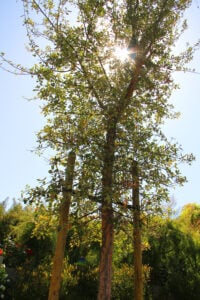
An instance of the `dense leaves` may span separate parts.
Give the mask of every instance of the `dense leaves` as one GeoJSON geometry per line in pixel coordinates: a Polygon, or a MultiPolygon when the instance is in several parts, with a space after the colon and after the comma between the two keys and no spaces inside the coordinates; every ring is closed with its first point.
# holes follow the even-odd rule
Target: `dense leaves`
{"type": "MultiPolygon", "coordinates": [[[[193,228],[192,235],[187,233],[190,229],[190,223],[183,224],[182,214],[190,207],[199,207],[195,203],[184,207],[180,215],[174,219],[164,218],[153,218],[146,229],[143,245],[145,295],[145,299],[187,299],[196,300],[199,296],[200,279],[199,275],[200,263],[200,246],[196,236],[199,232],[198,226],[193,228]]],[[[49,254],[52,248],[51,243],[54,243],[53,233],[47,238],[42,238],[34,234],[34,228],[24,226],[22,231],[21,223],[27,222],[26,215],[27,209],[32,219],[38,220],[38,213],[41,217],[45,211],[36,213],[28,207],[21,209],[22,215],[17,218],[14,213],[18,211],[19,206],[15,205],[9,210],[5,210],[3,217],[10,216],[7,225],[11,225],[2,242],[3,255],[6,268],[1,265],[0,281],[1,285],[1,292],[9,299],[46,299],[47,295],[50,270],[50,258],[49,254]],[[13,220],[15,220],[14,232],[21,232],[17,235],[13,236],[13,220]]],[[[80,220],[74,219],[67,237],[61,295],[61,299],[95,299],[97,291],[98,265],[101,238],[99,229],[100,225],[99,220],[86,217],[80,220]]],[[[133,286],[132,282],[134,274],[132,266],[133,261],[132,244],[132,226],[125,223],[122,228],[116,232],[114,257],[113,262],[114,266],[113,283],[113,299],[133,299],[133,286]]],[[[193,210],[188,212],[188,219],[193,217],[193,210]]],[[[46,218],[46,225],[49,223],[46,218]]]]}

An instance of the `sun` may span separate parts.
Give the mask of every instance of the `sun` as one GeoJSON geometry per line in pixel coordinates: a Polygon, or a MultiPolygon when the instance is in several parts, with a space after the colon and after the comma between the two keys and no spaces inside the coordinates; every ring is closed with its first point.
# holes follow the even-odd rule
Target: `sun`
{"type": "Polygon", "coordinates": [[[124,48],[117,46],[114,48],[114,56],[119,59],[119,60],[124,61],[128,59],[128,53],[129,55],[127,48],[124,48]]]}

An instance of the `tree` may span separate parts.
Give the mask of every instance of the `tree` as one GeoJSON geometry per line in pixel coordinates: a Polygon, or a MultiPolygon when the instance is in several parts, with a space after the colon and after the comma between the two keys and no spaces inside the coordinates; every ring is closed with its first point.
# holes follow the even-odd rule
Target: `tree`
{"type": "Polygon", "coordinates": [[[187,233],[182,232],[176,225],[175,220],[160,220],[153,232],[149,232],[149,249],[145,252],[144,257],[145,263],[149,264],[151,269],[149,286],[150,285],[149,297],[153,297],[153,299],[198,299],[199,291],[199,262],[200,264],[199,255],[199,244],[195,242],[191,236],[187,233]]]}
{"type": "Polygon", "coordinates": [[[184,206],[183,207],[180,213],[176,219],[175,221],[178,228],[183,232],[186,234],[187,234],[191,235],[195,242],[198,242],[199,240],[199,236],[200,230],[199,232],[200,216],[200,207],[198,204],[194,203],[189,203],[184,206]]]}
{"type": "MultiPolygon", "coordinates": [[[[25,22],[30,43],[30,51],[39,59],[39,63],[27,71],[37,77],[37,86],[38,96],[46,102],[42,111],[50,119],[39,136],[40,141],[49,145],[59,153],[59,159],[74,148],[77,153],[77,159],[83,167],[85,161],[89,162],[87,170],[92,166],[94,182],[87,180],[91,194],[87,195],[86,191],[80,190],[86,198],[94,199],[101,204],[102,232],[102,243],[98,299],[111,299],[112,262],[114,231],[114,215],[113,208],[124,194],[130,193],[124,187],[122,177],[125,173],[125,167],[130,166],[130,160],[127,153],[131,154],[140,167],[140,176],[143,180],[143,195],[146,186],[151,192],[156,184],[156,192],[167,197],[167,188],[162,186],[171,184],[170,178],[177,179],[180,183],[184,181],[177,170],[177,145],[172,145],[162,137],[160,126],[164,118],[171,116],[171,107],[167,101],[175,87],[171,74],[175,70],[180,68],[192,58],[193,48],[189,47],[185,52],[178,56],[174,55],[172,51],[174,44],[179,36],[178,25],[183,12],[192,1],[187,0],[177,1],[106,1],[49,1],[23,0],[25,11],[25,22]],[[129,48],[129,59],[122,61],[114,55],[115,46],[129,48]],[[72,25],[69,21],[70,9],[72,5],[78,17],[72,25]],[[38,38],[44,37],[49,44],[44,50],[36,43],[38,38]],[[160,167],[165,165],[167,156],[174,159],[167,162],[168,166],[163,169],[156,169],[156,163],[160,161],[160,167]],[[117,153],[123,153],[124,163],[117,153]],[[90,155],[95,159],[96,163],[86,157],[90,155]],[[140,147],[138,152],[136,140],[140,142],[140,147]],[[160,141],[152,136],[161,136],[160,141]],[[34,14],[38,15],[34,22],[34,14]],[[141,145],[146,143],[143,150],[141,145]],[[118,170],[120,175],[115,177],[118,170]],[[141,162],[145,162],[143,169],[141,162]]],[[[153,207],[160,204],[158,197],[154,197],[153,207]]],[[[178,152],[178,159],[185,160],[192,158],[182,156],[178,152]]],[[[81,182],[81,176],[77,176],[76,181],[81,182]]],[[[25,72],[26,68],[20,68],[25,72]]]]}
{"type": "Polygon", "coordinates": [[[134,230],[133,234],[134,252],[134,272],[135,270],[134,279],[135,277],[134,284],[134,299],[142,299],[143,297],[143,282],[142,275],[143,277],[142,270],[142,256],[141,235],[141,218],[140,211],[139,190],[139,174],[138,165],[136,161],[133,161],[132,170],[132,185],[133,183],[132,192],[132,196],[133,214],[133,218],[134,230]]]}
{"type": "Polygon", "coordinates": [[[64,188],[63,195],[63,199],[61,202],[59,209],[59,227],[57,236],[57,240],[55,252],[53,261],[53,265],[48,299],[51,300],[55,299],[59,299],[59,295],[61,283],[61,276],[62,272],[65,248],[68,225],[69,213],[71,199],[73,182],[74,178],[75,160],[76,156],[74,152],[70,152],[68,158],[66,174],[66,178],[63,187],[64,188]]]}

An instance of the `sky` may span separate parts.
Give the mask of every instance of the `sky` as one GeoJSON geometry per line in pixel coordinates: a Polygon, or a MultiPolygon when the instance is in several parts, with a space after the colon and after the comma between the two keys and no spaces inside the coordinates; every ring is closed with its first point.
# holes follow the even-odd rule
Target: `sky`
{"type": "MultiPolygon", "coordinates": [[[[39,101],[33,101],[27,100],[33,97],[34,81],[30,76],[17,76],[0,69],[0,139],[1,143],[0,152],[0,202],[9,197],[9,204],[13,198],[18,199],[27,184],[33,186],[37,185],[37,178],[42,178],[46,176],[48,172],[48,166],[47,157],[38,157],[33,150],[37,147],[36,138],[36,132],[40,130],[44,124],[44,120],[40,112],[39,105],[39,101]]],[[[180,112],[181,116],[178,120],[168,121],[164,128],[166,135],[170,138],[172,137],[181,144],[185,152],[191,152],[195,155],[196,159],[192,166],[181,165],[180,168],[189,181],[182,187],[177,187],[171,191],[171,195],[176,203],[176,207],[181,207],[186,204],[195,202],[200,204],[200,74],[178,72],[174,75],[176,82],[180,85],[180,89],[174,92],[170,100],[174,104],[176,111],[180,112]]],[[[0,52],[5,52],[8,57],[13,61],[25,65],[31,65],[33,61],[31,54],[27,52],[26,48],[27,40],[22,18],[23,12],[21,1],[11,0],[0,0],[0,52]]],[[[186,42],[195,43],[200,37],[200,0],[194,0],[191,8],[187,10],[186,15],[188,22],[189,28],[180,41],[176,46],[177,51],[182,51],[186,42]]],[[[195,70],[200,73],[200,49],[194,57],[193,61],[188,65],[195,70]]]]}

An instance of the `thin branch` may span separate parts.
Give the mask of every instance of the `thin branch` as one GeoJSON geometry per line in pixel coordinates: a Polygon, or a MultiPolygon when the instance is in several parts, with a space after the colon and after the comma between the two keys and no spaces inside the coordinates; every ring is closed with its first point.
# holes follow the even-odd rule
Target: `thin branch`
{"type": "Polygon", "coordinates": [[[111,89],[113,89],[113,88],[110,81],[108,76],[106,72],[100,57],[98,55],[98,60],[102,69],[102,70],[104,74],[111,89]]]}
{"type": "Polygon", "coordinates": [[[45,10],[42,10],[41,6],[34,0],[33,1],[33,2],[37,7],[44,17],[48,20],[49,24],[51,24],[52,27],[55,28],[55,25],[54,24],[44,11],[45,10]]]}

